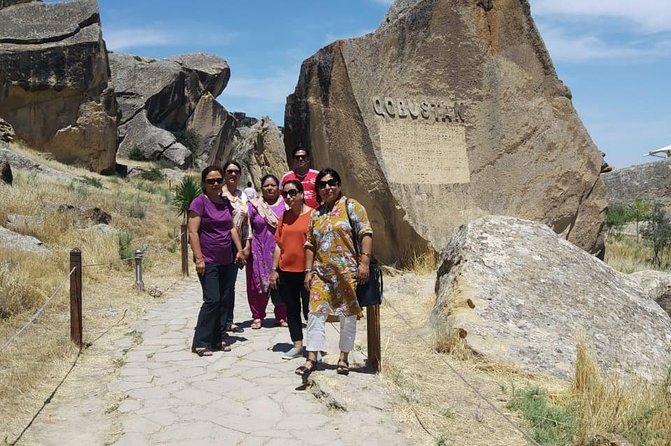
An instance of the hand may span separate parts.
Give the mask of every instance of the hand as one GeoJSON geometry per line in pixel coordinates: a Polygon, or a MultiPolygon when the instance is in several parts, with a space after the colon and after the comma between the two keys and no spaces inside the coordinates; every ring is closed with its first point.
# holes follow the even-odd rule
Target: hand
{"type": "Polygon", "coordinates": [[[277,289],[279,284],[279,275],[277,271],[273,270],[270,275],[270,280],[269,284],[272,289],[277,289]]]}
{"type": "Polygon", "coordinates": [[[244,266],[246,263],[246,258],[243,252],[244,251],[238,251],[235,258],[235,263],[241,266],[244,266]]]}
{"type": "Polygon", "coordinates": [[[310,285],[313,274],[314,273],[310,271],[305,274],[304,282],[304,286],[306,290],[310,291],[310,285]]]}
{"type": "Polygon", "coordinates": [[[244,257],[245,261],[249,258],[250,254],[250,250],[247,246],[246,248],[242,250],[242,253],[244,257]]]}
{"type": "Polygon", "coordinates": [[[358,268],[358,284],[363,284],[367,282],[369,278],[369,265],[368,263],[360,262],[358,268]]]}
{"type": "Polygon", "coordinates": [[[196,270],[198,275],[203,275],[205,270],[205,263],[203,259],[202,258],[200,259],[196,259],[195,264],[196,270]]]}

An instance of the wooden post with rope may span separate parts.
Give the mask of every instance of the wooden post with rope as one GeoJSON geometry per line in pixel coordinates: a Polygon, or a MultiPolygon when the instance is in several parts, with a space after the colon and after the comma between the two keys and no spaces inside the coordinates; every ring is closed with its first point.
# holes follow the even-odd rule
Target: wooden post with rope
{"type": "Polygon", "coordinates": [[[182,268],[182,272],[183,276],[189,276],[188,251],[188,241],[187,224],[182,224],[180,229],[181,233],[181,252],[182,268]]]}
{"type": "Polygon", "coordinates": [[[368,368],[376,373],[379,373],[381,369],[381,354],[380,331],[380,318],[379,305],[366,306],[367,318],[367,337],[368,359],[367,364],[368,368]]]}
{"type": "Polygon", "coordinates": [[[70,271],[72,272],[70,276],[70,317],[71,321],[70,328],[71,339],[80,349],[83,347],[82,326],[82,268],[81,251],[77,248],[73,248],[70,253],[70,271]]]}

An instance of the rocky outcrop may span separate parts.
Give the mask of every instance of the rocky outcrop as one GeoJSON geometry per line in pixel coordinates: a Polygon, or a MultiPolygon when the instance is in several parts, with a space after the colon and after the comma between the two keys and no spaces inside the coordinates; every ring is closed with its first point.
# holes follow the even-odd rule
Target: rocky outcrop
{"type": "Polygon", "coordinates": [[[119,134],[122,141],[119,148],[119,154],[126,157],[133,148],[141,148],[145,158],[151,160],[166,158],[181,167],[190,167],[195,154],[196,160],[207,160],[212,153],[220,150],[225,138],[232,131],[214,127],[227,122],[228,113],[213,99],[223,91],[230,77],[230,70],[226,61],[215,56],[200,53],[173,57],[169,59],[150,59],[132,55],[111,53],[109,57],[112,75],[112,81],[121,113],[119,134]],[[172,133],[183,131],[188,127],[196,131],[200,141],[200,149],[187,157],[184,153],[175,154],[173,149],[186,149],[172,133]]]}
{"type": "Polygon", "coordinates": [[[216,101],[212,94],[206,92],[200,99],[193,113],[189,118],[187,122],[187,128],[195,133],[200,138],[200,148],[199,153],[195,155],[195,163],[199,168],[203,168],[208,165],[220,164],[223,160],[223,154],[227,146],[230,147],[233,141],[238,123],[236,119],[226,111],[224,107],[216,101]]]}
{"type": "Polygon", "coordinates": [[[45,247],[41,241],[34,237],[25,235],[22,235],[0,226],[0,245],[7,249],[15,251],[25,251],[43,255],[49,254],[49,250],[45,247]]]}
{"type": "Polygon", "coordinates": [[[11,125],[4,120],[5,119],[0,118],[0,141],[5,142],[12,142],[15,136],[15,133],[11,125]]]}
{"type": "Polygon", "coordinates": [[[608,191],[608,200],[610,205],[623,204],[630,204],[639,197],[661,204],[665,208],[667,213],[671,213],[671,159],[665,159],[654,162],[618,169],[602,175],[608,191]]]}
{"type": "Polygon", "coordinates": [[[30,2],[13,5],[0,9],[0,94],[0,114],[13,126],[17,136],[36,149],[52,153],[59,161],[79,165],[98,172],[113,171],[117,146],[116,123],[116,103],[113,93],[108,87],[109,69],[105,45],[102,39],[97,1],[93,0],[77,0],[72,2],[54,3],[30,2]]]}
{"type": "Polygon", "coordinates": [[[671,273],[662,271],[648,270],[630,274],[631,278],[637,281],[642,290],[644,291],[656,302],[671,316],[671,273]]]}
{"type": "Polygon", "coordinates": [[[332,166],[341,173],[345,193],[360,200],[366,207],[376,233],[375,253],[386,262],[405,260],[430,245],[439,250],[459,225],[486,214],[512,215],[542,222],[590,253],[602,252],[601,235],[606,205],[605,188],[599,177],[602,158],[572,106],[570,92],[558,77],[529,12],[527,0],[473,1],[396,1],[377,31],[362,37],[334,42],[303,62],[295,92],[288,99],[285,116],[285,143],[288,152],[300,144],[312,149],[314,166],[332,166]]]}
{"type": "Polygon", "coordinates": [[[433,325],[445,332],[458,333],[467,347],[479,354],[496,361],[511,362],[527,371],[544,373],[565,378],[570,376],[575,367],[577,337],[584,332],[588,344],[603,370],[624,375],[634,373],[649,378],[658,378],[671,361],[671,318],[640,287],[637,281],[610,268],[606,264],[558,236],[545,225],[512,217],[490,216],[472,221],[458,230],[441,253],[436,284],[436,302],[432,315],[433,325]]]}
{"type": "Polygon", "coordinates": [[[273,174],[279,178],[288,171],[281,131],[269,117],[263,117],[255,124],[250,127],[242,127],[237,130],[235,140],[230,149],[223,153],[222,162],[232,159],[242,164],[242,174],[240,184],[244,186],[249,180],[258,191],[261,187],[260,180],[265,174],[273,174]]]}
{"type": "Polygon", "coordinates": [[[68,173],[58,171],[36,162],[11,150],[8,144],[0,142],[0,162],[7,162],[16,169],[26,170],[36,172],[58,179],[65,181],[71,181],[76,179],[76,176],[68,173]]]}
{"type": "Polygon", "coordinates": [[[11,165],[6,161],[0,161],[0,181],[11,186],[13,183],[13,174],[11,169],[11,165]]]}

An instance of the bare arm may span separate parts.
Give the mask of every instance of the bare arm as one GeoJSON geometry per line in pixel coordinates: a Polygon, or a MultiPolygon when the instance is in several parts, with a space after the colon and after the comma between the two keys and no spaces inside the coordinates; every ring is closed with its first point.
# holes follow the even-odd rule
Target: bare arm
{"type": "Polygon", "coordinates": [[[372,253],[372,236],[367,234],[362,237],[361,244],[361,250],[359,258],[358,269],[358,283],[366,283],[369,277],[369,268],[370,260],[372,253]]]}
{"type": "Polygon", "coordinates": [[[276,243],[273,254],[272,267],[270,278],[270,284],[271,288],[276,289],[279,283],[279,273],[278,273],[280,254],[281,256],[281,250],[276,243]]]}
{"type": "Polygon", "coordinates": [[[235,258],[236,263],[244,265],[246,261],[246,257],[245,257],[243,252],[243,248],[239,232],[236,226],[231,227],[231,237],[237,252],[235,258]]]}
{"type": "Polygon", "coordinates": [[[309,292],[310,288],[310,284],[312,277],[313,273],[312,269],[314,260],[314,251],[309,247],[305,247],[305,271],[304,286],[309,292]]]}
{"type": "Polygon", "coordinates": [[[194,261],[196,266],[196,270],[199,275],[204,274],[205,265],[203,257],[199,238],[199,234],[198,234],[201,222],[201,217],[192,211],[188,213],[187,230],[189,237],[189,241],[194,257],[194,261]]]}

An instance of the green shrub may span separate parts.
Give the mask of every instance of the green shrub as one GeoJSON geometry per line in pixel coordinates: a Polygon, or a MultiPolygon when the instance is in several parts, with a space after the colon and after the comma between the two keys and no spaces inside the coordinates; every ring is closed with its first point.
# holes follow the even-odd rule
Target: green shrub
{"type": "Polygon", "coordinates": [[[662,265],[663,254],[668,247],[671,246],[671,223],[664,210],[661,205],[655,204],[647,225],[641,230],[641,234],[646,243],[652,248],[653,254],[652,264],[659,266],[662,265]]]}
{"type": "Polygon", "coordinates": [[[176,188],[175,195],[172,199],[172,203],[178,210],[178,216],[184,216],[184,221],[186,221],[189,206],[192,200],[202,192],[200,182],[195,177],[189,176],[185,176],[180,184],[176,188]]]}
{"type": "Polygon", "coordinates": [[[141,178],[148,181],[157,181],[161,180],[165,178],[165,175],[157,168],[151,168],[150,170],[142,172],[140,175],[141,178]]]}
{"type": "Polygon", "coordinates": [[[134,237],[132,233],[125,231],[120,231],[118,234],[119,255],[121,259],[129,259],[134,257],[134,251],[131,246],[134,237]]]}
{"type": "Polygon", "coordinates": [[[137,144],[133,145],[128,154],[128,158],[131,160],[136,161],[142,161],[146,160],[144,153],[144,152],[141,146],[137,144]]]}
{"type": "Polygon", "coordinates": [[[128,216],[132,218],[143,219],[144,219],[146,215],[146,211],[144,207],[144,206],[141,205],[139,201],[135,201],[129,205],[128,210],[127,208],[128,216]]]}
{"type": "Polygon", "coordinates": [[[190,129],[187,129],[173,133],[177,141],[183,145],[195,156],[199,155],[200,151],[200,139],[198,135],[194,130],[190,129]]]}
{"type": "Polygon", "coordinates": [[[80,178],[80,181],[85,184],[99,189],[103,188],[103,185],[100,179],[92,177],[87,176],[83,176],[85,177],[80,178]]]}

